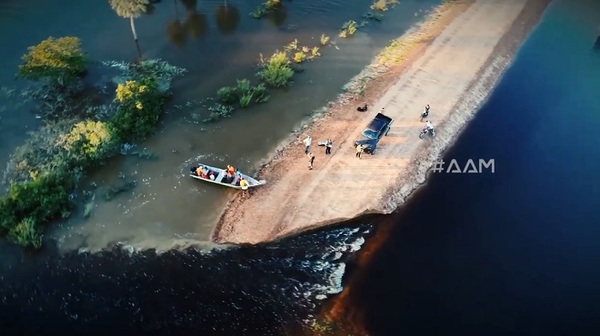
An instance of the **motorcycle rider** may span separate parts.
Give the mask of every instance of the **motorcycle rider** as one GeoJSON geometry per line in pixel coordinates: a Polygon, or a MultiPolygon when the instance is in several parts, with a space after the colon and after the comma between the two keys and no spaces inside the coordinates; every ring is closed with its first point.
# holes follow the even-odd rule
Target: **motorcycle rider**
{"type": "Polygon", "coordinates": [[[430,107],[428,103],[425,107],[424,111],[421,114],[421,120],[422,122],[424,118],[428,117],[429,113],[429,112],[430,107]]]}
{"type": "Polygon", "coordinates": [[[428,131],[433,132],[433,126],[431,122],[431,121],[428,120],[426,123],[426,127],[428,131]]]}

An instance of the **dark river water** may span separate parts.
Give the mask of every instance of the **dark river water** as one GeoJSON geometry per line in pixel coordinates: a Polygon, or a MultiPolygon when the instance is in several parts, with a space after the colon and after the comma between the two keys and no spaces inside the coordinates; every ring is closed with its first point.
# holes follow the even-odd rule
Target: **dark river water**
{"type": "Polygon", "coordinates": [[[598,335],[600,331],[600,224],[598,175],[600,167],[600,52],[591,50],[600,31],[600,2],[592,0],[556,0],[549,7],[541,23],[522,48],[515,62],[489,100],[444,160],[495,159],[495,173],[473,174],[433,174],[426,185],[394,219],[388,240],[374,253],[371,264],[363,269],[353,282],[352,297],[347,303],[349,311],[362,315],[362,323],[370,335],[598,335]]]}

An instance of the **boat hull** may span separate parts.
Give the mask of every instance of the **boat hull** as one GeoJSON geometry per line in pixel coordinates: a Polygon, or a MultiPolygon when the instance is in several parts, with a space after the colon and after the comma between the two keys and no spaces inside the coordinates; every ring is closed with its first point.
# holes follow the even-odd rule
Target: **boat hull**
{"type": "MultiPolygon", "coordinates": [[[[239,190],[244,190],[244,188],[239,185],[239,181],[234,177],[233,181],[227,181],[226,170],[221,168],[215,167],[210,166],[205,164],[200,164],[190,168],[190,176],[195,179],[239,190]],[[205,166],[209,171],[213,173],[214,179],[198,176],[196,172],[197,168],[205,166]]],[[[248,188],[252,188],[266,184],[266,180],[258,180],[252,177],[238,172],[240,176],[246,180],[248,184],[248,188]]]]}

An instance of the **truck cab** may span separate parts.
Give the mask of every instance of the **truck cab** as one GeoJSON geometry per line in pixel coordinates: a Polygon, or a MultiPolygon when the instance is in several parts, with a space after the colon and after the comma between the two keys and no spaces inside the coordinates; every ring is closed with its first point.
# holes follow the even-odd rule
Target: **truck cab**
{"type": "Polygon", "coordinates": [[[378,143],[383,136],[388,134],[393,120],[389,117],[381,113],[378,113],[363,131],[360,139],[356,140],[353,147],[357,147],[359,144],[363,145],[364,152],[370,154],[374,154],[378,143]]]}

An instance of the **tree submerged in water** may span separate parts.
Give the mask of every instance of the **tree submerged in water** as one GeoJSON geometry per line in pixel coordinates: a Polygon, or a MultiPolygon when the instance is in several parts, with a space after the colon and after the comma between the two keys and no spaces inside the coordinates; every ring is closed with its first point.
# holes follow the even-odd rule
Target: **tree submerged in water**
{"type": "Polygon", "coordinates": [[[135,41],[138,40],[136,31],[135,26],[134,19],[147,12],[151,5],[151,0],[109,0],[110,5],[113,10],[120,16],[124,18],[129,18],[132,32],[135,41]]]}
{"type": "Polygon", "coordinates": [[[19,66],[18,75],[23,78],[37,81],[42,80],[48,81],[51,85],[58,84],[63,86],[68,82],[72,81],[85,72],[85,55],[81,48],[80,40],[76,37],[62,37],[57,39],[50,37],[38,44],[28,48],[28,53],[22,56],[23,64],[19,66]]]}

